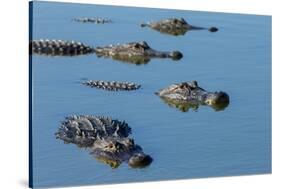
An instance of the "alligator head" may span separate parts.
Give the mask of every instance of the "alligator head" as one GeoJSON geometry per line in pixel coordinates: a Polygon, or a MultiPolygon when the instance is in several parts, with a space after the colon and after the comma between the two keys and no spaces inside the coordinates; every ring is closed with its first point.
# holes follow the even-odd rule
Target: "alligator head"
{"type": "Polygon", "coordinates": [[[91,146],[90,152],[95,156],[95,158],[105,163],[110,165],[113,169],[119,166],[122,162],[126,161],[129,165],[130,166],[134,168],[142,168],[147,166],[152,162],[152,158],[148,155],[145,154],[140,146],[135,144],[133,139],[131,138],[108,137],[107,137],[96,141],[92,148],[91,146]]]}
{"type": "Polygon", "coordinates": [[[118,45],[111,45],[103,47],[99,47],[95,48],[95,51],[98,57],[110,57],[115,60],[119,60],[125,62],[136,64],[145,64],[149,62],[151,58],[170,58],[174,60],[178,60],[182,58],[183,56],[181,52],[177,51],[168,52],[158,51],[153,49],[144,41],[140,42],[134,42],[118,45]]]}
{"type": "Polygon", "coordinates": [[[177,107],[178,108],[183,111],[187,111],[190,107],[194,109],[198,109],[199,105],[208,105],[210,106],[217,111],[222,110],[228,106],[229,102],[229,96],[224,92],[210,92],[206,91],[200,87],[199,87],[197,82],[195,81],[191,81],[193,82],[184,82],[176,84],[174,84],[164,89],[162,89],[158,92],[156,94],[161,97],[164,101],[165,102],[171,106],[177,107]]]}
{"type": "Polygon", "coordinates": [[[155,22],[141,24],[141,27],[149,27],[153,29],[162,33],[176,36],[180,35],[184,35],[187,31],[192,30],[203,30],[205,29],[210,31],[211,32],[215,32],[219,30],[215,27],[207,28],[193,26],[189,24],[182,18],[179,19],[175,18],[169,18],[167,19],[155,22]]]}
{"type": "Polygon", "coordinates": [[[113,168],[117,167],[123,162],[127,162],[131,167],[136,168],[140,168],[148,166],[152,162],[152,158],[148,155],[144,153],[142,149],[139,145],[135,144],[133,139],[128,137],[131,132],[131,129],[126,122],[122,122],[117,120],[113,120],[108,117],[104,117],[89,115],[81,115],[79,116],[76,115],[67,117],[61,124],[57,133],[55,134],[57,138],[62,140],[66,143],[71,143],[75,144],[79,147],[88,149],[93,156],[98,160],[109,165],[113,168]]]}

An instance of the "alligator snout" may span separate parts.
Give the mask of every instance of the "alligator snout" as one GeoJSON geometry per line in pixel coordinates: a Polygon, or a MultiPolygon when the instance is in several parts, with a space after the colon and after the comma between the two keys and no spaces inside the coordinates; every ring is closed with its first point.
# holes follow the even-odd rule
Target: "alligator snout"
{"type": "Polygon", "coordinates": [[[135,154],[129,159],[128,164],[133,168],[142,168],[147,166],[150,165],[153,160],[150,156],[142,153],[138,153],[136,154],[135,154]]]}
{"type": "Polygon", "coordinates": [[[178,51],[174,51],[170,53],[170,57],[174,60],[180,60],[183,56],[184,55],[180,52],[178,51]]]}
{"type": "Polygon", "coordinates": [[[214,27],[212,27],[208,29],[210,32],[217,32],[218,30],[218,28],[214,27]]]}
{"type": "Polygon", "coordinates": [[[221,92],[217,92],[208,94],[207,99],[206,97],[205,103],[209,105],[214,107],[217,110],[221,110],[228,106],[229,102],[229,97],[227,93],[223,92],[219,91],[221,92]]]}

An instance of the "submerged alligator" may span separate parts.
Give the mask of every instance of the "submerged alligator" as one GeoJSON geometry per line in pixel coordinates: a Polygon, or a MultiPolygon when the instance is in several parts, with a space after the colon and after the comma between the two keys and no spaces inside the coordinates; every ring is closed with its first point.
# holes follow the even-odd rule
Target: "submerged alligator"
{"type": "Polygon", "coordinates": [[[112,23],[112,20],[103,18],[90,18],[86,17],[84,18],[74,18],[73,21],[85,23],[90,23],[101,24],[108,23],[112,23]]]}
{"type": "Polygon", "coordinates": [[[140,41],[142,42],[132,42],[124,44],[119,45],[111,45],[103,47],[97,47],[96,46],[95,51],[98,57],[110,57],[113,59],[131,63],[138,64],[148,63],[149,62],[151,58],[170,58],[174,60],[178,60],[182,58],[183,56],[181,52],[177,51],[168,52],[158,51],[151,48],[145,41],[140,41]]]}
{"type": "Polygon", "coordinates": [[[55,40],[50,40],[46,39],[46,40],[41,39],[39,40],[32,40],[30,43],[30,53],[35,54],[50,56],[76,56],[81,55],[94,53],[94,48],[91,47],[84,44],[80,42],[71,41],[55,40]]]}
{"type": "Polygon", "coordinates": [[[122,121],[114,120],[109,117],[105,117],[89,115],[75,115],[68,117],[61,123],[57,133],[55,133],[57,139],[61,139],[66,143],[71,143],[75,144],[79,147],[83,148],[87,148],[92,155],[97,159],[109,165],[113,168],[117,167],[123,162],[127,162],[131,167],[136,168],[140,168],[148,166],[153,160],[150,156],[144,153],[142,149],[139,145],[135,144],[133,139],[128,137],[131,133],[131,129],[126,122],[122,121]]]}
{"type": "Polygon", "coordinates": [[[141,27],[149,27],[155,30],[165,34],[168,34],[176,36],[180,35],[184,35],[187,31],[192,30],[207,30],[211,32],[215,32],[219,30],[215,27],[211,27],[209,28],[199,27],[193,26],[189,24],[182,18],[179,19],[175,18],[169,18],[167,19],[155,22],[150,22],[141,24],[141,27]]]}
{"type": "Polygon", "coordinates": [[[217,111],[225,109],[228,106],[229,102],[229,96],[224,92],[210,92],[206,91],[200,87],[199,87],[197,82],[195,81],[191,81],[193,82],[184,82],[176,84],[174,84],[164,89],[162,89],[158,92],[155,93],[160,97],[169,105],[177,108],[181,110],[182,111],[188,111],[189,107],[196,110],[200,105],[208,105],[210,106],[217,111]]]}
{"type": "Polygon", "coordinates": [[[102,89],[112,91],[126,90],[127,91],[132,90],[136,90],[140,88],[141,86],[141,85],[130,82],[125,82],[109,81],[91,80],[81,83],[83,84],[90,87],[93,87],[102,89]]]}
{"type": "Polygon", "coordinates": [[[75,56],[95,53],[99,57],[110,57],[115,60],[137,64],[144,64],[149,62],[151,58],[170,58],[174,60],[178,60],[183,57],[182,53],[178,51],[167,52],[154,50],[144,41],[140,42],[133,42],[117,45],[111,45],[103,47],[97,47],[95,48],[84,44],[80,42],[71,41],[40,39],[42,40],[32,40],[30,43],[30,53],[35,54],[50,56],[75,56]]]}

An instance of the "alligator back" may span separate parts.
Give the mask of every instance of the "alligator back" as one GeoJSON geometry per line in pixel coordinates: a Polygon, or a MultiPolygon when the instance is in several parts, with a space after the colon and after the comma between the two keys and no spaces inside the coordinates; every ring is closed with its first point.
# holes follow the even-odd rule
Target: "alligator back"
{"type": "Polygon", "coordinates": [[[55,40],[51,40],[45,39],[47,40],[40,39],[42,40],[32,40],[30,43],[30,52],[33,54],[37,54],[51,56],[74,56],[86,54],[94,53],[94,48],[91,47],[84,44],[80,42],[71,41],[55,40]]]}
{"type": "Polygon", "coordinates": [[[94,87],[97,88],[111,91],[128,90],[136,90],[140,88],[142,86],[134,83],[125,82],[109,81],[102,81],[88,80],[90,81],[83,82],[83,84],[90,87],[94,87]]]}
{"type": "Polygon", "coordinates": [[[90,18],[86,17],[84,18],[74,18],[73,20],[77,22],[86,23],[92,23],[99,24],[112,23],[112,20],[103,18],[90,18]]]}
{"type": "Polygon", "coordinates": [[[81,147],[87,147],[92,146],[97,139],[105,138],[109,136],[118,137],[127,137],[131,133],[131,129],[126,122],[112,119],[113,118],[107,117],[98,116],[90,115],[73,115],[66,118],[61,124],[57,133],[55,133],[56,137],[62,140],[66,143],[73,143],[81,147]]]}

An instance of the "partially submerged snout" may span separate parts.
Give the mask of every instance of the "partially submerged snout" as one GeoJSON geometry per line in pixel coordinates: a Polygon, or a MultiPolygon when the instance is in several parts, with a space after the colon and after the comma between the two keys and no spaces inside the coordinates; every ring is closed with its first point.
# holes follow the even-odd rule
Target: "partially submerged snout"
{"type": "Polygon", "coordinates": [[[129,159],[128,164],[133,168],[142,168],[147,166],[150,165],[153,160],[150,156],[142,153],[137,153],[135,154],[129,159]]]}
{"type": "Polygon", "coordinates": [[[211,32],[217,32],[218,30],[218,28],[214,27],[210,27],[208,30],[211,32]]]}
{"type": "Polygon", "coordinates": [[[170,53],[169,56],[174,60],[180,60],[183,56],[184,55],[180,52],[178,51],[174,51],[170,53]]]}
{"type": "Polygon", "coordinates": [[[216,108],[218,110],[224,109],[224,108],[228,106],[229,102],[229,98],[228,94],[227,94],[224,92],[217,92],[213,93],[210,93],[206,96],[205,103],[216,108]]]}

